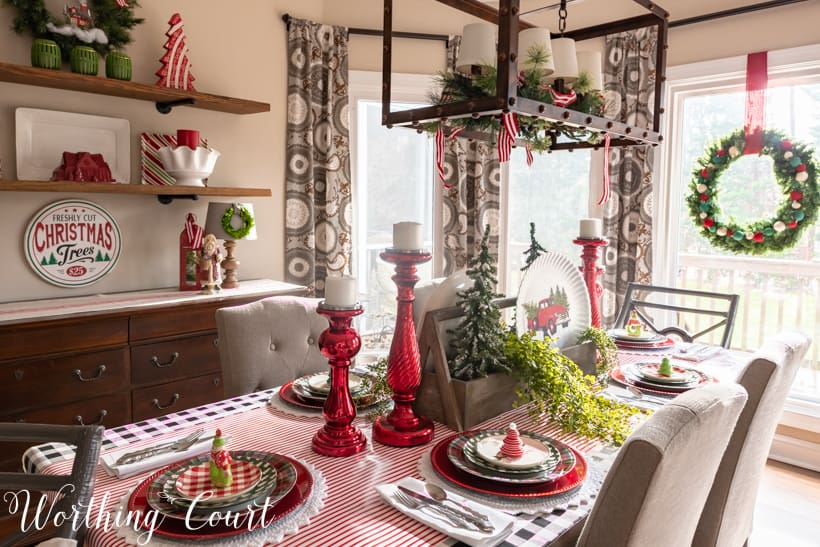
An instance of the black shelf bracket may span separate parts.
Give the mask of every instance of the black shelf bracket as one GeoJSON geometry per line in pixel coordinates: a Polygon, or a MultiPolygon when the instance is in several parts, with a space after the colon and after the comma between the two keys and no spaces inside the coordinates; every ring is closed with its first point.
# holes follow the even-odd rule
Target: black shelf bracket
{"type": "Polygon", "coordinates": [[[195,201],[199,200],[199,195],[194,194],[186,195],[167,195],[161,194],[157,196],[157,200],[162,204],[170,204],[176,199],[189,199],[195,201]]]}
{"type": "Polygon", "coordinates": [[[185,98],[180,100],[161,102],[157,102],[155,103],[157,111],[163,114],[169,114],[173,108],[179,106],[194,105],[196,101],[194,98],[185,98]]]}

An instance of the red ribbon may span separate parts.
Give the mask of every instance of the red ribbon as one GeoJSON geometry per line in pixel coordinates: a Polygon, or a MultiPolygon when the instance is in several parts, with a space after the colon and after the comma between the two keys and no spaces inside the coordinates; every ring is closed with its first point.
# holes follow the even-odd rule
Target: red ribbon
{"type": "Polygon", "coordinates": [[[517,138],[519,129],[517,119],[514,113],[505,111],[502,115],[502,126],[498,136],[497,145],[498,154],[500,164],[509,161],[511,153],[512,146],[517,138]]]}
{"type": "Polygon", "coordinates": [[[193,249],[200,249],[202,246],[202,242],[204,233],[204,229],[200,226],[196,224],[196,219],[193,213],[188,213],[186,222],[185,224],[186,236],[193,249]]]}
{"type": "Polygon", "coordinates": [[[560,93],[556,91],[550,86],[548,86],[548,90],[552,98],[553,104],[560,107],[566,107],[572,104],[577,101],[577,96],[576,91],[572,90],[568,93],[560,93]]]}
{"type": "Polygon", "coordinates": [[[604,164],[603,169],[604,173],[603,180],[603,190],[602,195],[598,202],[598,206],[608,201],[611,196],[611,185],[609,168],[610,144],[611,137],[609,133],[606,133],[604,139],[604,164]]]}
{"type": "Polygon", "coordinates": [[[767,52],[758,52],[747,55],[746,95],[744,127],[745,135],[745,141],[744,154],[759,154],[762,149],[762,134],[765,123],[766,90],[768,83],[767,52]]]}
{"type": "Polygon", "coordinates": [[[129,7],[127,0],[116,0],[117,5],[122,8],[129,7]]]}
{"type": "Polygon", "coordinates": [[[534,161],[534,157],[529,143],[527,143],[525,147],[526,151],[526,160],[528,167],[531,167],[534,161]]]}
{"type": "MultiPolygon", "coordinates": [[[[435,134],[435,159],[437,172],[442,183],[445,182],[445,175],[443,163],[445,152],[445,143],[446,139],[443,124],[440,122],[435,134]]],[[[452,130],[449,137],[452,141],[463,131],[464,127],[459,127],[452,130]]],[[[445,183],[444,187],[450,189],[450,185],[445,183]]]]}

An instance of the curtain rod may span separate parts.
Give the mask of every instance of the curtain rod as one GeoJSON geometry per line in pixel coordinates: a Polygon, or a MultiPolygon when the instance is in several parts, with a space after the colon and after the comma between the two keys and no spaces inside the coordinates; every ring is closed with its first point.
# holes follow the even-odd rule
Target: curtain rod
{"type": "MultiPolygon", "coordinates": [[[[392,33],[394,38],[401,38],[425,40],[449,42],[450,37],[447,35],[424,33],[395,31],[392,33]]],[[[374,36],[383,36],[383,31],[379,29],[353,28],[348,28],[348,33],[350,34],[374,36]]],[[[281,19],[289,26],[292,17],[288,14],[284,14],[281,19]]]]}

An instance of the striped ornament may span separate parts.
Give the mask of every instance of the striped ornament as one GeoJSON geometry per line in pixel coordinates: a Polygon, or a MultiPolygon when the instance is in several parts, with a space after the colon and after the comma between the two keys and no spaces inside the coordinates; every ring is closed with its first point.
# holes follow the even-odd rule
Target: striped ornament
{"type": "MultiPolygon", "coordinates": [[[[141,133],[141,160],[142,184],[158,186],[173,185],[176,183],[175,179],[165,171],[164,167],[157,151],[161,148],[169,146],[176,147],[177,143],[176,135],[159,134],[149,133],[141,133]]],[[[207,140],[200,138],[200,146],[207,148],[207,140]]],[[[204,180],[207,186],[207,179],[204,180]]]]}
{"type": "Polygon", "coordinates": [[[500,164],[509,161],[512,147],[518,135],[519,128],[516,116],[511,112],[504,112],[502,115],[502,126],[498,136],[497,145],[498,154],[500,164]]]}

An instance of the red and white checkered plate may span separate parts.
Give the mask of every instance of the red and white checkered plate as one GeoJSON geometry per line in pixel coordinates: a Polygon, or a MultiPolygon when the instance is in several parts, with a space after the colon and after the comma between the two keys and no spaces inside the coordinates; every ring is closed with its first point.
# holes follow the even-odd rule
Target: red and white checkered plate
{"type": "Polygon", "coordinates": [[[214,487],[210,478],[210,461],[200,465],[193,466],[180,475],[174,485],[176,490],[183,496],[192,499],[204,493],[203,499],[213,500],[230,499],[247,491],[255,486],[261,478],[261,472],[258,466],[250,462],[244,461],[234,461],[231,466],[233,477],[232,483],[226,487],[214,487]]]}

